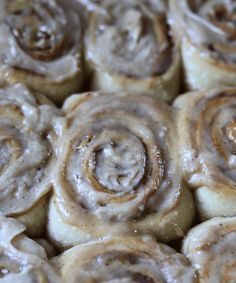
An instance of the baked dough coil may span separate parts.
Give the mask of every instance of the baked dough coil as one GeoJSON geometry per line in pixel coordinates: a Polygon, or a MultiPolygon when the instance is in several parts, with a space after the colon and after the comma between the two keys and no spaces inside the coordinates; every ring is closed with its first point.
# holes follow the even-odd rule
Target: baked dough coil
{"type": "Polygon", "coordinates": [[[45,251],[41,246],[29,238],[24,235],[25,227],[23,225],[14,219],[4,217],[0,212],[0,283],[10,283],[14,282],[21,283],[62,283],[62,282],[56,270],[53,266],[49,264],[45,251]]]}
{"type": "Polygon", "coordinates": [[[236,72],[236,4],[234,0],[202,0],[198,1],[190,0],[179,0],[181,1],[170,0],[171,14],[171,22],[178,35],[181,40],[183,65],[184,67],[186,84],[188,88],[193,90],[206,89],[219,85],[236,86],[236,79],[235,81],[236,72]]]}
{"type": "Polygon", "coordinates": [[[81,63],[81,35],[80,8],[74,0],[65,1],[61,0],[42,0],[38,1],[24,0],[3,0],[0,4],[0,83],[23,83],[32,89],[43,93],[57,103],[61,102],[66,96],[79,90],[82,80],[83,71],[81,63]]]}
{"type": "Polygon", "coordinates": [[[82,0],[90,11],[88,18],[87,29],[85,36],[85,53],[87,65],[87,70],[91,77],[91,84],[90,89],[108,91],[135,91],[155,94],[164,101],[171,101],[179,93],[180,77],[180,54],[178,45],[171,36],[170,28],[167,23],[167,12],[166,1],[155,1],[147,0],[143,1],[129,0],[116,1],[112,0],[92,1],[82,0]]]}
{"type": "Polygon", "coordinates": [[[48,229],[51,239],[64,247],[71,246],[112,234],[117,235],[133,233],[149,233],[166,242],[183,236],[186,230],[190,227],[194,214],[194,209],[191,193],[187,190],[179,172],[175,148],[176,140],[176,134],[173,122],[173,114],[169,106],[156,99],[156,97],[148,94],[122,93],[99,93],[95,92],[75,95],[66,100],[63,109],[67,116],[68,124],[56,145],[57,159],[52,178],[54,193],[50,203],[48,229]]]}
{"type": "Polygon", "coordinates": [[[188,234],[183,243],[183,251],[196,270],[199,278],[199,283],[224,282],[236,282],[236,276],[235,268],[236,264],[236,257],[235,253],[236,247],[236,217],[215,217],[193,228],[188,234]]]}
{"type": "Polygon", "coordinates": [[[115,237],[74,247],[66,251],[57,258],[53,259],[53,263],[61,270],[61,276],[65,283],[69,283],[82,282],[86,283],[93,282],[110,282],[114,283],[143,282],[158,283],[165,282],[188,283],[198,282],[194,270],[189,264],[185,257],[166,245],[154,242],[153,240],[127,237],[119,238],[115,237]]]}
{"type": "Polygon", "coordinates": [[[236,180],[235,170],[236,164],[236,118],[235,114],[236,104],[236,90],[231,88],[219,88],[206,91],[188,93],[180,97],[175,101],[174,106],[179,109],[178,120],[178,131],[179,149],[181,157],[180,162],[186,179],[188,183],[193,189],[198,210],[201,219],[205,220],[215,216],[236,216],[236,210],[235,204],[236,198],[236,192],[235,188],[236,180]]]}
{"type": "Polygon", "coordinates": [[[0,212],[7,216],[15,217],[24,222],[28,229],[27,231],[32,236],[39,236],[44,228],[46,217],[47,194],[50,187],[48,177],[48,172],[52,159],[52,151],[50,139],[56,138],[57,124],[60,119],[61,112],[51,104],[41,95],[33,96],[23,85],[15,85],[13,86],[0,89],[0,212]]]}

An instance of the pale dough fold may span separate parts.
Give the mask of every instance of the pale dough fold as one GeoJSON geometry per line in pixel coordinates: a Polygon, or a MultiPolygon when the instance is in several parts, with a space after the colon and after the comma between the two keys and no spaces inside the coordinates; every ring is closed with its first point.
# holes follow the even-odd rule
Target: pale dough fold
{"type": "Polygon", "coordinates": [[[200,283],[212,283],[221,282],[227,283],[236,282],[236,217],[215,217],[195,227],[189,232],[184,241],[182,250],[197,271],[200,283]]]}
{"type": "Polygon", "coordinates": [[[90,12],[88,16],[87,26],[85,34],[85,52],[87,67],[87,71],[91,80],[90,89],[108,91],[135,91],[155,94],[161,99],[165,101],[172,101],[179,91],[180,81],[180,56],[179,47],[171,33],[170,28],[167,23],[167,12],[166,1],[160,0],[156,1],[148,0],[141,1],[131,0],[107,0],[95,1],[83,0],[79,2],[83,2],[90,12]]]}
{"type": "Polygon", "coordinates": [[[81,22],[80,18],[81,8],[76,0],[2,0],[0,3],[0,84],[9,83],[23,83],[32,89],[43,93],[55,102],[62,102],[65,97],[79,90],[82,81],[83,71],[81,60],[81,22]]]}
{"type": "Polygon", "coordinates": [[[65,283],[75,283],[77,282],[90,283],[94,282],[99,283],[103,282],[116,283],[161,283],[165,282],[188,283],[198,282],[194,270],[184,256],[178,253],[174,250],[166,245],[155,242],[149,238],[145,239],[133,238],[129,237],[119,238],[116,237],[93,242],[75,247],[68,250],[53,260],[53,262],[61,272],[61,276],[65,283]]]}
{"type": "Polygon", "coordinates": [[[170,0],[170,22],[177,34],[181,42],[182,56],[185,78],[187,88],[191,90],[206,89],[216,86],[226,85],[231,86],[236,86],[236,2],[233,0],[201,0],[197,1],[193,0],[170,0]]]}
{"type": "Polygon", "coordinates": [[[228,88],[218,88],[208,91],[192,92],[181,96],[174,102],[174,106],[178,109],[178,135],[180,158],[179,164],[182,166],[183,173],[188,183],[193,190],[199,214],[201,219],[208,219],[217,216],[236,216],[236,188],[236,123],[236,89],[228,88]]]}
{"type": "Polygon", "coordinates": [[[109,93],[96,92],[71,96],[65,102],[63,109],[67,115],[68,123],[55,145],[54,150],[57,154],[57,161],[52,176],[54,191],[50,204],[48,229],[50,237],[62,247],[67,247],[112,234],[116,235],[149,233],[166,242],[183,236],[191,224],[194,214],[194,208],[191,194],[186,188],[180,174],[177,161],[176,134],[173,121],[174,115],[169,106],[157,99],[155,95],[131,93],[109,93]]]}

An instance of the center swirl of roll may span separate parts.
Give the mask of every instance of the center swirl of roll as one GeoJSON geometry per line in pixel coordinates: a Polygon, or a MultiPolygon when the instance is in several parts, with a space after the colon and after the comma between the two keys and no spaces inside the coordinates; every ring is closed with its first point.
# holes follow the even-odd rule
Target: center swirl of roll
{"type": "Polygon", "coordinates": [[[109,218],[116,217],[127,219],[134,217],[138,217],[145,212],[145,208],[147,203],[151,197],[159,188],[163,181],[164,175],[164,166],[162,148],[157,147],[154,133],[144,125],[141,121],[137,122],[132,116],[125,116],[125,121],[117,120],[116,114],[107,120],[104,118],[97,122],[97,116],[90,118],[80,125],[79,132],[74,132],[69,149],[73,148],[69,155],[65,161],[64,173],[70,184],[77,202],[82,203],[85,208],[95,211],[99,215],[105,215],[109,218]]]}
{"type": "Polygon", "coordinates": [[[112,193],[119,192],[129,191],[136,188],[135,187],[139,184],[143,177],[145,172],[145,165],[146,155],[144,147],[139,139],[131,133],[125,133],[125,131],[115,132],[117,131],[107,130],[102,133],[99,139],[96,143],[96,148],[92,156],[89,161],[91,168],[95,165],[94,171],[94,176],[101,185],[112,193]]]}
{"type": "MultiPolygon", "coordinates": [[[[76,186],[80,188],[82,184],[91,187],[93,192],[99,199],[102,193],[106,193],[107,197],[103,196],[99,203],[103,205],[109,201],[107,198],[109,193],[111,202],[117,201],[122,202],[135,198],[135,192],[140,190],[140,187],[146,183],[146,175],[152,171],[150,163],[148,149],[140,136],[136,133],[122,125],[117,125],[112,122],[104,127],[104,123],[91,128],[86,131],[83,136],[76,145],[76,149],[74,153],[69,167],[74,173],[74,179],[76,186]]],[[[161,156],[159,156],[160,160],[159,164],[161,168],[155,168],[156,173],[158,173],[157,180],[161,182],[162,163],[161,156]]]]}
{"type": "Polygon", "coordinates": [[[8,25],[12,33],[20,47],[35,59],[45,61],[55,59],[63,55],[64,49],[69,47],[72,40],[65,35],[67,18],[59,6],[55,7],[50,4],[50,2],[44,1],[14,0],[6,1],[6,8],[7,14],[5,21],[8,25]]]}

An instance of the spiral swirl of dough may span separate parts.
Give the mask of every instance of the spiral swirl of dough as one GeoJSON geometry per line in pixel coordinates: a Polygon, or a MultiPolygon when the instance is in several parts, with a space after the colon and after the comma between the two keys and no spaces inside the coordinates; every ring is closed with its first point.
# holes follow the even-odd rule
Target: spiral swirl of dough
{"type": "Polygon", "coordinates": [[[87,63],[92,72],[92,88],[95,90],[100,89],[106,91],[114,91],[127,90],[148,92],[155,93],[164,100],[170,101],[173,97],[177,95],[179,79],[179,54],[173,38],[171,36],[166,18],[167,11],[166,2],[162,0],[154,1],[147,0],[143,1],[128,0],[116,1],[112,0],[92,1],[80,1],[86,4],[92,11],[89,17],[88,27],[85,38],[87,63]]]}
{"type": "Polygon", "coordinates": [[[222,282],[236,282],[236,272],[235,268],[236,264],[236,256],[235,252],[236,248],[236,217],[215,217],[193,228],[188,234],[184,241],[183,247],[183,251],[190,261],[198,273],[199,280],[201,283],[222,282]]]}
{"type": "Polygon", "coordinates": [[[36,90],[43,92],[57,102],[62,98],[71,93],[78,90],[79,82],[81,81],[80,58],[81,44],[80,17],[78,4],[73,0],[66,1],[60,0],[51,0],[47,1],[43,0],[3,0],[0,4],[0,61],[1,65],[0,72],[0,82],[16,82],[23,83],[36,90]]]}
{"type": "Polygon", "coordinates": [[[24,235],[25,227],[17,221],[13,219],[5,217],[0,213],[0,283],[10,283],[14,282],[21,283],[58,283],[62,282],[59,276],[52,266],[48,263],[47,258],[45,251],[42,247],[32,240],[24,235]]]}
{"type": "MultiPolygon", "coordinates": [[[[56,132],[57,119],[59,119],[60,113],[53,105],[45,104],[45,99],[40,96],[34,97],[23,85],[16,85],[9,87],[0,89],[0,210],[4,215],[13,216],[20,216],[33,210],[38,203],[42,203],[43,198],[49,190],[47,175],[47,169],[50,163],[52,152],[50,141],[50,137],[56,137],[56,132]]],[[[38,223],[41,213],[44,214],[47,212],[39,212],[36,208],[38,223]]]]}
{"type": "Polygon", "coordinates": [[[236,177],[235,171],[236,165],[236,117],[235,113],[236,105],[236,90],[229,88],[220,88],[209,91],[205,91],[193,93],[189,93],[178,98],[175,102],[175,107],[179,108],[178,124],[179,138],[179,145],[181,156],[181,162],[187,181],[194,190],[199,211],[201,215],[204,219],[216,216],[232,216],[236,215],[235,203],[236,199],[236,189],[235,191],[236,177]]]}
{"type": "Polygon", "coordinates": [[[61,271],[62,277],[65,283],[74,283],[79,281],[86,283],[91,282],[132,283],[149,283],[173,282],[184,283],[197,282],[193,269],[189,264],[185,257],[166,245],[155,242],[149,239],[142,239],[126,237],[124,238],[113,238],[105,240],[93,242],[75,247],[68,250],[53,261],[61,271]]]}
{"type": "Polygon", "coordinates": [[[57,149],[58,160],[54,174],[54,184],[55,196],[53,197],[49,228],[51,237],[62,243],[72,235],[65,232],[61,239],[63,228],[59,229],[56,225],[60,226],[65,223],[87,234],[84,239],[81,235],[75,236],[75,243],[110,234],[130,231],[143,232],[147,231],[156,235],[161,239],[165,241],[181,236],[190,224],[193,216],[193,206],[191,196],[185,188],[180,175],[176,161],[175,140],[175,130],[173,126],[173,114],[168,106],[158,100],[153,95],[128,93],[112,93],[89,93],[68,98],[64,105],[64,110],[67,114],[68,126],[64,133],[59,139],[57,149]],[[59,223],[55,222],[57,218],[63,219],[59,223]]]}

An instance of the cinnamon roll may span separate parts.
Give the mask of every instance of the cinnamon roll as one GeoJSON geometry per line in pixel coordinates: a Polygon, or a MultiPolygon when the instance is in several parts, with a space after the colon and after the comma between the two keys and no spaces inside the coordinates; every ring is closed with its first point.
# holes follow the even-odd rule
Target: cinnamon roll
{"type": "Polygon", "coordinates": [[[46,217],[47,194],[49,190],[48,172],[51,165],[52,156],[51,139],[56,137],[57,125],[60,120],[60,111],[56,109],[53,105],[45,104],[45,99],[41,96],[33,96],[23,85],[16,85],[0,89],[0,212],[7,216],[15,217],[24,222],[27,227],[27,231],[32,236],[36,236],[40,234],[44,228],[46,217]]]}
{"type": "Polygon", "coordinates": [[[236,264],[236,217],[215,217],[193,228],[188,234],[183,245],[183,251],[190,261],[196,270],[199,278],[199,282],[203,283],[220,282],[236,282],[236,272],[235,268],[236,264]]]}
{"type": "Polygon", "coordinates": [[[0,213],[0,283],[10,283],[14,282],[21,283],[62,283],[61,279],[53,266],[48,263],[46,254],[43,248],[35,242],[29,238],[24,235],[25,227],[17,221],[13,219],[5,217],[0,213]]]}
{"type": "Polygon", "coordinates": [[[171,22],[182,40],[182,56],[185,73],[186,84],[189,89],[205,89],[213,87],[217,85],[222,85],[236,86],[236,4],[234,0],[200,0],[196,1],[192,0],[170,0],[171,12],[171,22]]]}
{"type": "Polygon", "coordinates": [[[23,83],[34,90],[39,91],[43,93],[56,102],[60,102],[68,95],[78,90],[82,81],[81,50],[80,9],[79,4],[72,0],[2,0],[0,3],[0,83],[23,83]]]}
{"type": "Polygon", "coordinates": [[[98,283],[103,282],[125,283],[132,282],[151,282],[149,283],[162,282],[190,283],[198,282],[193,269],[189,264],[186,258],[171,248],[163,244],[157,243],[149,239],[143,239],[126,237],[124,238],[112,238],[93,242],[72,248],[53,260],[54,264],[61,270],[61,276],[65,283],[85,282],[83,283],[96,282],[98,283]]]}
{"type": "Polygon", "coordinates": [[[195,196],[198,209],[201,219],[207,219],[216,216],[236,216],[236,192],[235,188],[236,184],[236,120],[236,89],[228,88],[220,88],[207,91],[195,92],[184,95],[180,97],[175,101],[174,106],[179,108],[178,121],[178,131],[179,149],[181,157],[180,162],[187,181],[193,189],[195,196]]]}
{"type": "Polygon", "coordinates": [[[166,19],[167,9],[166,1],[160,0],[156,1],[150,0],[139,1],[133,0],[101,0],[99,1],[79,0],[87,6],[90,11],[85,38],[85,43],[87,68],[91,78],[91,89],[109,91],[136,91],[148,93],[153,93],[163,100],[170,101],[178,94],[180,81],[179,75],[180,57],[178,45],[172,36],[166,19]]]}
{"type": "Polygon", "coordinates": [[[66,100],[63,108],[68,117],[68,124],[56,146],[57,159],[52,178],[55,193],[50,202],[48,230],[51,238],[62,246],[67,247],[102,237],[106,235],[150,233],[163,241],[169,241],[183,236],[191,224],[194,213],[194,209],[191,195],[182,181],[177,163],[176,134],[173,122],[173,114],[169,106],[157,100],[155,96],[146,94],[126,93],[101,93],[94,92],[70,97],[66,100]]]}

